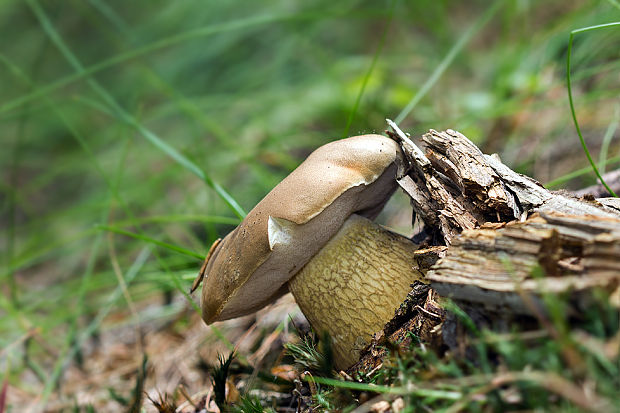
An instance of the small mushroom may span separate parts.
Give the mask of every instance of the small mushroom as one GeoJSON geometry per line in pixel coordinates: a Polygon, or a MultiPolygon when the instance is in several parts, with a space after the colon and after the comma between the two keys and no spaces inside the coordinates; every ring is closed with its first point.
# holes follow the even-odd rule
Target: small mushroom
{"type": "Polygon", "coordinates": [[[364,135],[331,142],[317,149],[296,169],[270,192],[246,217],[240,225],[211,249],[199,277],[206,276],[202,292],[202,315],[207,324],[245,315],[256,311],[290,291],[315,331],[327,331],[331,337],[335,366],[340,369],[347,368],[358,360],[360,350],[366,346],[374,333],[380,331],[406,297],[413,282],[422,279],[413,253],[417,247],[409,239],[389,231],[371,221],[376,217],[397,187],[396,174],[403,161],[398,143],[386,137],[377,135],[364,135]]]}

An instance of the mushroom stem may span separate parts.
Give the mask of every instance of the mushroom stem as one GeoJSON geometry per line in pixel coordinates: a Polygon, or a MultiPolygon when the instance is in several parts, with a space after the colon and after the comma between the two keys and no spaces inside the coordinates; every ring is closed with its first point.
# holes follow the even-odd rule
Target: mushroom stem
{"type": "Polygon", "coordinates": [[[341,228],[289,283],[289,288],[298,304],[315,331],[328,333],[331,338],[335,367],[339,369],[346,369],[358,361],[360,352],[370,341],[373,334],[380,331],[393,316],[395,311],[405,299],[414,280],[424,280],[413,254],[417,246],[403,236],[393,233],[369,220],[357,215],[351,215],[341,228]]]}

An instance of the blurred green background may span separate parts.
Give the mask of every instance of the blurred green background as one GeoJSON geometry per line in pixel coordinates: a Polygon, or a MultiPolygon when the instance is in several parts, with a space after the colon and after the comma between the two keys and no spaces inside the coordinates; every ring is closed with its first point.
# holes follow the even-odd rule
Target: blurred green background
{"type": "MultiPolygon", "coordinates": [[[[79,355],[82,342],[98,330],[108,314],[127,309],[122,284],[134,302],[178,296],[187,291],[210,243],[234,227],[242,210],[246,211],[319,145],[345,136],[385,130],[385,117],[398,120],[402,128],[417,137],[428,129],[458,129],[489,153],[496,151],[511,168],[548,182],[587,165],[570,117],[566,91],[566,50],[571,29],[620,20],[620,5],[615,1],[336,1],[207,2],[203,1],[6,0],[0,3],[0,213],[2,264],[0,278],[0,374],[31,392],[52,391],[65,364],[79,355]],[[22,384],[24,370],[38,377],[22,384]],[[52,358],[45,346],[55,348],[52,358]]],[[[618,27],[577,35],[573,55],[573,85],[580,125],[596,159],[600,155],[618,160],[620,32],[618,27]]],[[[573,189],[595,182],[591,173],[558,184],[573,189]]],[[[179,306],[163,306],[140,317],[165,317],[181,310],[179,306]]]]}

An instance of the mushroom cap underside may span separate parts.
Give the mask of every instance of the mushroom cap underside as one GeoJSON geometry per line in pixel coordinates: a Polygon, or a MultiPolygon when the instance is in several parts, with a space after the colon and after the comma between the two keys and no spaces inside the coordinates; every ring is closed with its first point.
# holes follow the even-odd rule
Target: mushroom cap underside
{"type": "Polygon", "coordinates": [[[202,316],[207,323],[238,317],[256,311],[279,297],[288,291],[287,283],[337,231],[351,214],[356,213],[372,219],[378,214],[396,188],[397,163],[401,162],[402,156],[397,143],[386,137],[378,135],[365,135],[331,142],[317,149],[296,169],[271,191],[246,217],[240,225],[222,240],[207,263],[202,293],[202,316]]]}

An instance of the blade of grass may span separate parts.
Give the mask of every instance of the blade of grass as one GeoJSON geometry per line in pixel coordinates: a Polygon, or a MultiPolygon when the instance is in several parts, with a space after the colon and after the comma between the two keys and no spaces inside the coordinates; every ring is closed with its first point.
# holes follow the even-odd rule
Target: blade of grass
{"type": "Polygon", "coordinates": [[[129,225],[133,225],[136,223],[142,224],[143,223],[165,223],[188,222],[213,223],[231,225],[238,225],[240,221],[239,218],[210,215],[194,215],[173,214],[169,215],[155,215],[143,217],[138,217],[134,220],[130,221],[129,220],[115,221],[116,226],[121,227],[129,225]]]}
{"type": "Polygon", "coordinates": [[[98,225],[94,227],[100,230],[109,231],[151,243],[158,246],[195,258],[201,261],[204,260],[204,255],[199,253],[194,252],[178,246],[160,241],[156,239],[140,234],[124,230],[115,226],[103,225],[98,225]]]}
{"type": "Polygon", "coordinates": [[[109,21],[110,21],[115,28],[122,33],[124,37],[128,37],[132,35],[132,33],[129,26],[122,18],[107,2],[100,0],[87,0],[91,5],[109,21]]]}
{"type": "Polygon", "coordinates": [[[435,69],[431,75],[418,91],[411,99],[402,111],[398,114],[394,120],[395,124],[401,124],[402,122],[436,83],[464,47],[492,18],[497,12],[503,4],[504,0],[500,0],[494,2],[480,18],[466,30],[446,55],[435,69]]]}
{"type": "Polygon", "coordinates": [[[392,387],[372,384],[344,381],[336,379],[332,379],[323,377],[314,377],[306,374],[304,381],[327,385],[340,388],[362,391],[366,391],[399,395],[408,395],[422,397],[428,397],[437,399],[458,400],[464,395],[461,392],[427,389],[416,387],[407,388],[405,387],[392,387]]]}
{"type": "MultiPolygon", "coordinates": [[[[546,183],[544,186],[548,188],[558,187],[573,179],[587,174],[591,172],[593,168],[589,167],[585,167],[561,176],[546,183]]],[[[602,163],[606,165],[614,164],[620,161],[620,155],[609,158],[602,163]]]]}
{"type": "Polygon", "coordinates": [[[105,92],[101,88],[97,87],[107,98],[108,102],[113,104],[121,113],[127,123],[133,126],[150,142],[202,180],[220,196],[229,207],[239,218],[243,219],[246,213],[231,195],[222,187],[218,184],[199,167],[194,163],[160,138],[141,124],[132,116],[121,108],[113,99],[110,95],[105,92]]]}
{"type": "Polygon", "coordinates": [[[608,156],[609,147],[614,135],[620,121],[620,104],[616,104],[613,117],[605,133],[603,138],[599,155],[599,165],[600,173],[603,174],[605,173],[606,165],[605,161],[608,156]]]}
{"type": "Polygon", "coordinates": [[[385,43],[386,36],[391,24],[395,7],[397,0],[392,0],[389,10],[389,14],[387,18],[386,22],[377,47],[372,59],[371,63],[366,73],[352,109],[347,120],[343,136],[345,138],[349,136],[350,128],[358,109],[367,84],[373,72],[379,56],[385,43]]]}
{"type": "Polygon", "coordinates": [[[571,60],[573,41],[576,34],[612,27],[620,26],[620,22],[609,23],[572,30],[570,33],[567,52],[566,69],[566,82],[570,109],[572,118],[583,150],[590,164],[592,169],[600,182],[613,197],[617,197],[614,191],[607,185],[597,167],[588,149],[580,129],[575,110],[571,85],[571,60]]]}

